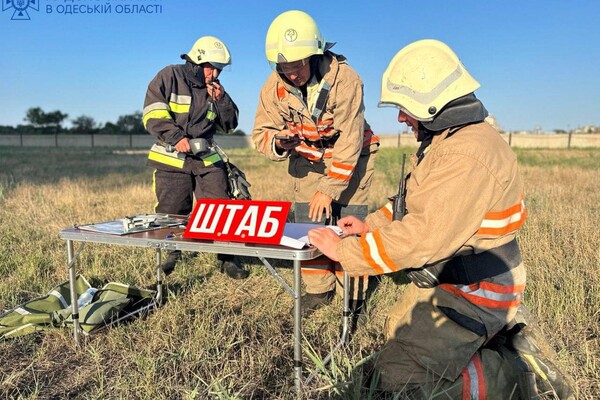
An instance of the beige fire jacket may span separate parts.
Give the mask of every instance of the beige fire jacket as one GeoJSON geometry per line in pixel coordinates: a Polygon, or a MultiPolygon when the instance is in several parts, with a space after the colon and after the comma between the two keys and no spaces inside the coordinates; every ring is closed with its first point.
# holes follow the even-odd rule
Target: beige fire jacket
{"type": "Polygon", "coordinates": [[[337,200],[348,185],[362,149],[378,142],[378,138],[371,132],[364,119],[363,86],[361,78],[347,63],[343,56],[326,52],[320,65],[322,78],[319,89],[325,81],[331,86],[325,107],[320,119],[315,123],[311,117],[317,93],[308,104],[304,101],[301,91],[283,80],[276,71],[271,74],[261,90],[252,135],[254,146],[271,160],[280,161],[286,160],[292,151],[311,161],[319,162],[327,158],[332,158],[332,166],[328,171],[326,178],[321,180],[317,190],[337,200]],[[305,140],[290,152],[278,153],[274,146],[274,136],[283,130],[289,130],[305,140]]]}
{"type": "Polygon", "coordinates": [[[453,132],[448,130],[435,137],[421,162],[417,164],[413,159],[413,170],[407,183],[406,207],[408,212],[401,221],[392,221],[391,203],[369,215],[366,221],[372,231],[359,237],[347,237],[338,244],[336,251],[344,269],[352,276],[382,274],[408,268],[417,268],[459,255],[478,253],[504,244],[513,239],[526,218],[521,181],[518,175],[516,156],[495,129],[486,123],[477,123],[453,132]]]}

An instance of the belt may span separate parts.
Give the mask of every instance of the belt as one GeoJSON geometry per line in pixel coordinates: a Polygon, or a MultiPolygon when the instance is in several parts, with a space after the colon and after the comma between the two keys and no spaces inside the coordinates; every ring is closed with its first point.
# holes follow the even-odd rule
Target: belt
{"type": "Polygon", "coordinates": [[[521,256],[517,241],[514,239],[503,245],[478,254],[474,254],[454,257],[448,260],[433,264],[427,264],[420,268],[406,270],[408,278],[417,286],[423,288],[431,288],[443,283],[469,285],[501,274],[509,271],[518,266],[521,262],[521,256]]]}

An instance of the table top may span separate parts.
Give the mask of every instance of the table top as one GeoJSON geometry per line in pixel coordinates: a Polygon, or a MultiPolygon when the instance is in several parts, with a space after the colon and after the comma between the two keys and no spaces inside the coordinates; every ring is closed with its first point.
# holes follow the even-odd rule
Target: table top
{"type": "Polygon", "coordinates": [[[154,248],[164,250],[175,250],[214,253],[270,258],[288,260],[311,260],[323,254],[313,246],[309,246],[302,249],[296,249],[279,245],[270,245],[246,243],[221,242],[193,239],[186,239],[182,237],[184,229],[177,227],[171,227],[122,235],[117,235],[88,231],[74,227],[60,230],[59,236],[65,240],[96,243],[113,244],[127,246],[154,248]]]}

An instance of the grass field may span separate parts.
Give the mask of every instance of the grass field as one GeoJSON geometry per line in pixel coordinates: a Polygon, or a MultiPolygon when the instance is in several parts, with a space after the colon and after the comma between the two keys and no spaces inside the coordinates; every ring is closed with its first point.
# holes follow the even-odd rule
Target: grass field
{"type": "MultiPolygon", "coordinates": [[[[106,330],[86,339],[83,348],[74,347],[70,331],[59,329],[0,342],[0,398],[45,399],[208,399],[260,398],[279,399],[294,398],[291,298],[256,259],[243,259],[251,270],[250,278],[241,282],[230,280],[215,268],[215,256],[203,254],[187,258],[167,281],[167,305],[144,318],[106,330]]],[[[594,399],[600,391],[600,149],[557,150],[517,150],[525,182],[528,219],[519,236],[529,278],[524,299],[557,352],[560,365],[571,374],[577,383],[578,398],[594,399]]],[[[145,165],[145,153],[130,154],[104,149],[16,148],[0,147],[0,312],[44,293],[67,278],[65,243],[57,235],[61,228],[152,211],[151,172],[145,165]]],[[[372,296],[366,317],[345,349],[334,357],[334,364],[305,388],[306,398],[367,398],[369,393],[348,382],[361,371],[356,366],[383,343],[383,328],[386,312],[404,290],[397,280],[384,276],[372,296]]],[[[81,271],[96,288],[112,280],[151,288],[154,281],[153,250],[88,244],[81,254],[81,271]]],[[[228,151],[230,158],[246,172],[255,199],[291,200],[291,187],[285,163],[270,162],[251,149],[228,151]]],[[[337,341],[341,329],[340,298],[303,322],[303,333],[318,356],[323,357],[337,341]]],[[[378,208],[397,187],[401,149],[381,149],[370,197],[370,209],[378,208]]],[[[288,283],[292,278],[291,263],[280,261],[274,263],[288,283]]],[[[315,364],[305,355],[306,371],[315,371],[315,364]]]]}

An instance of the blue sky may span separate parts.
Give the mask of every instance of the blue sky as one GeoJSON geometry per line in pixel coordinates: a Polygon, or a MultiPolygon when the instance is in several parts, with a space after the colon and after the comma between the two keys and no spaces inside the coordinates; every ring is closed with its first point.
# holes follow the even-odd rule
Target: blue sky
{"type": "Polygon", "coordinates": [[[251,133],[260,88],[271,71],[264,54],[264,40],[269,24],[279,13],[291,9],[300,9],[312,15],[327,40],[337,42],[334,51],[345,55],[364,80],[366,116],[377,134],[397,133],[406,129],[397,123],[395,109],[378,109],[381,75],[396,52],[412,41],[427,38],[442,40],[453,48],[471,73],[482,85],[476,93],[505,130],[532,129],[539,125],[543,130],[566,129],[588,124],[600,125],[600,1],[583,1],[439,1],[366,1],[280,1],[102,0],[21,0],[39,2],[39,11],[27,8],[31,20],[10,20],[16,7],[2,0],[6,10],[0,12],[0,125],[20,125],[28,108],[38,106],[47,111],[60,110],[69,114],[69,120],[87,114],[99,122],[116,121],[118,116],[141,110],[148,83],[163,66],[181,62],[179,55],[187,51],[199,36],[216,35],[227,44],[233,56],[233,67],[222,74],[221,81],[240,109],[240,128],[251,133]],[[111,13],[79,13],[67,15],[55,11],[68,6],[102,6],[111,5],[111,13]],[[161,13],[116,13],[117,8],[126,5],[160,5],[161,13]]]}

